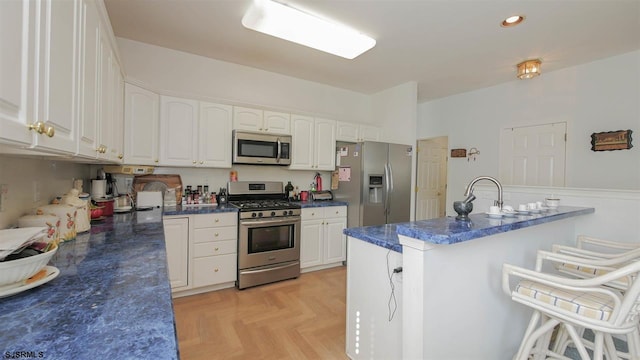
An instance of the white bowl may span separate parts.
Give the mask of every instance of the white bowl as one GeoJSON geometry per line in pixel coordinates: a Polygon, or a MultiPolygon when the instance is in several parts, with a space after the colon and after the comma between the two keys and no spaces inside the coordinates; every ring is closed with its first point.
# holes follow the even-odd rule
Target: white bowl
{"type": "Polygon", "coordinates": [[[56,246],[44,253],[19,259],[0,262],[0,286],[19,282],[28,278],[34,275],[47,265],[52,256],[56,253],[58,247],[56,246]]]}

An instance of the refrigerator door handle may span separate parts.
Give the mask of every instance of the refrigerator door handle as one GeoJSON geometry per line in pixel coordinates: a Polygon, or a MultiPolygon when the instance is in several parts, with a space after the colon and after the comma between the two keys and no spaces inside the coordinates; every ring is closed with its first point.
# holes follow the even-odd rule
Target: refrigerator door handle
{"type": "Polygon", "coordinates": [[[388,210],[389,215],[391,211],[391,205],[393,202],[392,197],[393,199],[394,187],[394,181],[393,177],[394,177],[392,168],[391,163],[387,163],[388,168],[389,180],[388,203],[389,205],[387,210],[388,210]]]}
{"type": "Polygon", "coordinates": [[[387,215],[388,211],[388,206],[389,186],[389,179],[388,164],[385,163],[384,168],[384,183],[383,204],[385,217],[387,215]]]}

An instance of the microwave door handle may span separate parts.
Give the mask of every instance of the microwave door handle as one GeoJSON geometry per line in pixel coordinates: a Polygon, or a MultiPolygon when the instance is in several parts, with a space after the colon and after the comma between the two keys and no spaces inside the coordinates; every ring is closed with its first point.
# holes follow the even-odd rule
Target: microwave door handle
{"type": "Polygon", "coordinates": [[[281,138],[277,138],[277,153],[276,162],[280,163],[281,153],[281,149],[282,145],[280,139],[281,138]]]}

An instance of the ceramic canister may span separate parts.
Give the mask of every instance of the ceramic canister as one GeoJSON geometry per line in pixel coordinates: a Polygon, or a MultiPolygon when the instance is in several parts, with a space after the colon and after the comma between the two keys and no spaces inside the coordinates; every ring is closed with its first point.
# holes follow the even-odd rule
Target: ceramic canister
{"type": "Polygon", "coordinates": [[[47,227],[47,242],[53,242],[57,243],[59,240],[59,233],[58,229],[61,223],[61,222],[58,216],[50,214],[45,214],[41,215],[26,215],[18,219],[18,227],[47,227]]]}
{"type": "Polygon", "coordinates": [[[52,205],[47,205],[41,206],[36,209],[36,215],[49,214],[53,214],[60,218],[60,226],[58,227],[60,242],[74,240],[76,237],[76,222],[77,210],[75,206],[67,204],[54,204],[52,205]]]}
{"type": "Polygon", "coordinates": [[[90,229],[89,206],[88,200],[82,200],[79,196],[79,191],[74,188],[62,197],[61,202],[63,204],[68,204],[76,207],[77,212],[76,219],[76,231],[79,233],[91,230],[90,229]]]}

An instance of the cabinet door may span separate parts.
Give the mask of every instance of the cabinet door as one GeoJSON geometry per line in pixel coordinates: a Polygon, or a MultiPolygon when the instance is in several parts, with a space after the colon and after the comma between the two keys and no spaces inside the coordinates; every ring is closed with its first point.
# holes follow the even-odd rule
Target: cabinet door
{"type": "Polygon", "coordinates": [[[321,265],[323,262],[323,219],[318,220],[302,221],[301,226],[300,253],[300,258],[301,268],[305,268],[313,266],[321,265]]]}
{"type": "Polygon", "coordinates": [[[231,282],[237,281],[237,254],[231,254],[205,257],[193,259],[193,288],[200,287],[231,282]]]}
{"type": "Polygon", "coordinates": [[[198,139],[199,147],[198,166],[207,167],[231,168],[232,146],[232,106],[212,103],[201,102],[200,104],[199,141],[198,139]]]}
{"type": "Polygon", "coordinates": [[[359,142],[358,133],[358,125],[350,123],[342,122],[338,121],[336,125],[336,141],[359,142]]]}
{"type": "Polygon", "coordinates": [[[301,169],[305,170],[309,169],[313,169],[314,161],[314,119],[310,117],[298,115],[292,115],[292,138],[291,161],[290,169],[301,169]]]}
{"type": "Polygon", "coordinates": [[[233,128],[235,129],[251,131],[263,131],[263,111],[256,109],[241,107],[233,107],[234,111],[233,120],[233,128]]]}
{"type": "Polygon", "coordinates": [[[37,81],[39,85],[38,98],[38,120],[55,129],[55,135],[51,137],[41,135],[35,137],[34,146],[63,153],[75,153],[77,146],[76,142],[77,130],[77,88],[79,71],[78,66],[79,28],[79,15],[80,11],[79,0],[60,1],[50,0],[42,0],[38,36],[40,40],[39,47],[39,77],[37,81]]]}
{"type": "Polygon", "coordinates": [[[99,17],[95,3],[94,1],[83,0],[81,21],[82,27],[82,43],[80,60],[81,74],[79,91],[80,111],[78,145],[78,154],[87,157],[96,157],[96,150],[99,146],[98,141],[98,131],[100,115],[99,112],[99,102],[98,95],[101,93],[98,91],[100,62],[100,46],[101,30],[99,17]]]}
{"type": "Polygon", "coordinates": [[[170,284],[172,289],[188,285],[188,250],[189,222],[188,218],[172,218],[163,220],[165,240],[170,284]]]}
{"type": "Polygon", "coordinates": [[[27,0],[21,1],[0,1],[0,50],[0,109],[0,142],[22,145],[31,145],[33,136],[26,126],[30,123],[37,121],[28,107],[28,100],[31,96],[29,87],[30,63],[34,57],[32,43],[28,38],[34,36],[30,30],[33,25],[30,21],[35,17],[28,16],[35,6],[34,2],[27,0]]]}
{"type": "Polygon", "coordinates": [[[195,166],[197,163],[197,140],[198,138],[196,133],[198,117],[198,101],[165,96],[161,96],[160,127],[160,164],[172,166],[195,166]]]}
{"type": "Polygon", "coordinates": [[[110,146],[113,136],[113,95],[113,80],[111,63],[113,54],[111,50],[109,40],[106,31],[102,28],[100,39],[100,104],[100,120],[98,148],[97,154],[99,159],[110,160],[111,150],[110,146]]]}
{"type": "Polygon", "coordinates": [[[324,263],[326,264],[344,261],[346,260],[346,236],[342,233],[346,226],[346,218],[331,218],[325,220],[324,245],[324,263]]]}
{"type": "Polygon", "coordinates": [[[315,155],[314,168],[318,170],[326,170],[333,171],[335,167],[335,144],[336,140],[335,129],[335,120],[319,119],[315,119],[315,129],[314,133],[315,143],[315,155]]]}
{"type": "Polygon", "coordinates": [[[158,151],[159,129],[159,95],[149,91],[130,84],[125,84],[125,96],[124,135],[125,139],[124,148],[124,162],[128,164],[153,165],[157,165],[159,161],[158,151]]]}
{"type": "Polygon", "coordinates": [[[359,135],[360,141],[379,141],[380,137],[380,130],[378,127],[365,125],[360,125],[359,130],[359,135]]]}
{"type": "Polygon", "coordinates": [[[280,134],[291,134],[290,123],[290,114],[286,113],[282,113],[269,111],[264,111],[264,129],[266,132],[280,134]]]}

